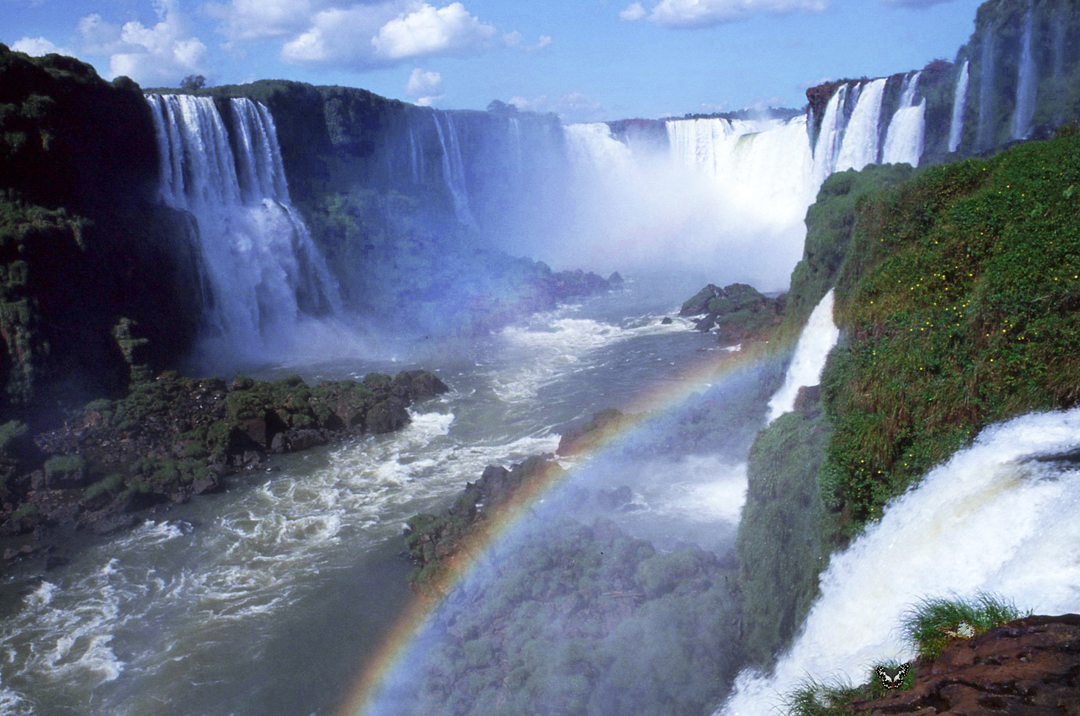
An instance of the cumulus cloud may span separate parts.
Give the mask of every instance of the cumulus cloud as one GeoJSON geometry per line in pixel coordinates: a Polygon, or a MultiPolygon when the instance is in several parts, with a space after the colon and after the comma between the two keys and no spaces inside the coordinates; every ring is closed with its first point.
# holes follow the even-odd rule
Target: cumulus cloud
{"type": "Polygon", "coordinates": [[[441,8],[416,0],[390,0],[367,5],[355,5],[349,8],[328,8],[315,13],[306,30],[284,45],[281,56],[284,61],[295,63],[318,63],[346,65],[356,69],[391,66],[409,59],[431,56],[460,56],[478,53],[493,46],[497,29],[492,25],[484,23],[468,12],[462,3],[455,2],[441,8]]]}
{"type": "Polygon", "coordinates": [[[413,68],[406,86],[406,95],[415,98],[418,105],[423,106],[429,106],[442,97],[442,78],[440,72],[430,71],[425,71],[420,68],[413,68]]]}
{"type": "Polygon", "coordinates": [[[315,12],[324,4],[315,0],[233,0],[228,3],[208,3],[203,6],[203,13],[220,21],[219,31],[232,40],[257,40],[298,34],[308,27],[315,12]]]}
{"type": "Polygon", "coordinates": [[[440,9],[426,4],[417,10],[386,23],[372,40],[377,55],[392,59],[397,59],[440,54],[470,54],[485,48],[496,31],[494,26],[481,23],[476,17],[471,15],[459,1],[440,9]]]}
{"type": "Polygon", "coordinates": [[[98,14],[87,15],[79,20],[77,28],[82,40],[81,52],[90,55],[108,55],[111,76],[126,75],[144,85],[173,85],[186,75],[203,72],[202,62],[207,50],[202,41],[192,35],[189,24],[178,8],[178,0],[155,0],[153,4],[159,21],[148,27],[137,21],[130,21],[119,27],[107,22],[98,14]]]}
{"type": "Polygon", "coordinates": [[[59,47],[50,41],[43,37],[32,38],[28,37],[24,37],[10,44],[10,49],[33,56],[43,56],[49,54],[57,54],[73,56],[73,53],[68,50],[59,47]]]}
{"type": "Polygon", "coordinates": [[[755,14],[785,14],[799,11],[822,12],[827,6],[826,0],[660,0],[648,13],[637,1],[619,13],[622,19],[631,21],[646,18],[651,22],[664,27],[685,28],[703,27],[741,20],[755,14]]]}

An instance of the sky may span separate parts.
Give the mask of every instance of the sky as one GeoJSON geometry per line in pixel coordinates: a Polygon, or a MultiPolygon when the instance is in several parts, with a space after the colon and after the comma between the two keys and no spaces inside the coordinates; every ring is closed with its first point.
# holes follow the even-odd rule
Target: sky
{"type": "Polygon", "coordinates": [[[203,75],[209,85],[244,83],[260,79],[282,79],[365,88],[383,96],[446,109],[483,109],[496,99],[526,110],[557,113],[566,123],[732,111],[750,107],[804,107],[806,89],[829,79],[883,76],[920,68],[936,59],[952,60],[972,33],[979,0],[473,0],[23,0],[0,0],[0,42],[33,55],[61,52],[91,63],[106,80],[125,74],[144,87],[177,87],[186,76],[203,75]]]}

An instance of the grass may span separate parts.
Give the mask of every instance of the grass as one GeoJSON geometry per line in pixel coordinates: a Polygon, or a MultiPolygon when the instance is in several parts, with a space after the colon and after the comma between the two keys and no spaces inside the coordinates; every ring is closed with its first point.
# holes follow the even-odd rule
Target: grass
{"type": "Polygon", "coordinates": [[[924,661],[936,658],[953,638],[946,632],[962,633],[964,624],[970,625],[969,636],[976,636],[1005,623],[1031,615],[1031,611],[1023,612],[1010,602],[986,593],[979,592],[972,600],[936,598],[925,599],[912,608],[905,616],[902,623],[905,634],[917,651],[919,659],[924,661]]]}
{"type": "Polygon", "coordinates": [[[1080,403],[1080,212],[1080,137],[1063,135],[1051,141],[1029,143],[987,160],[973,160],[920,171],[913,180],[865,199],[856,206],[850,242],[837,277],[836,318],[846,337],[829,361],[822,382],[826,412],[835,429],[820,476],[823,501],[834,515],[833,536],[850,537],[881,516],[885,503],[918,481],[925,472],[971,441],[984,426],[1030,411],[1068,408],[1080,403]]]}
{"type": "MultiPolygon", "coordinates": [[[[1031,611],[1023,612],[1011,602],[987,593],[980,592],[973,598],[927,598],[914,605],[904,616],[901,623],[905,634],[917,651],[919,662],[927,662],[939,656],[949,642],[956,638],[971,638],[951,636],[959,631],[975,636],[1008,622],[1031,615],[1031,611]],[[971,626],[970,630],[962,629],[965,624],[971,626]]],[[[789,716],[850,716],[852,703],[856,700],[868,700],[882,697],[891,692],[883,686],[874,669],[869,669],[867,682],[857,686],[842,682],[826,683],[809,676],[785,697],[785,713],[789,716]]],[[[905,674],[902,689],[910,689],[914,684],[916,663],[905,674]]],[[[893,670],[900,666],[900,662],[886,661],[880,664],[893,670]]]]}

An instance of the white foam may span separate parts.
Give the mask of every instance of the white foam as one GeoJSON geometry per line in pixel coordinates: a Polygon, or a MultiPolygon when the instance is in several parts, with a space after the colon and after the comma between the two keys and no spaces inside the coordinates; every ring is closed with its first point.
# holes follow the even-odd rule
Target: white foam
{"type": "Polygon", "coordinates": [[[769,677],[746,671],[738,677],[736,692],[719,714],[764,714],[808,675],[820,680],[844,679],[860,683],[868,666],[879,660],[912,658],[913,654],[897,629],[903,614],[923,598],[974,597],[978,591],[990,592],[1043,615],[1080,611],[1080,494],[1080,470],[1026,461],[1033,455],[1062,453],[1080,447],[1080,408],[1069,412],[1028,415],[983,431],[973,447],[959,452],[947,463],[930,471],[919,486],[888,505],[881,522],[873,525],[845,551],[834,555],[821,580],[821,591],[798,638],[769,677]]]}

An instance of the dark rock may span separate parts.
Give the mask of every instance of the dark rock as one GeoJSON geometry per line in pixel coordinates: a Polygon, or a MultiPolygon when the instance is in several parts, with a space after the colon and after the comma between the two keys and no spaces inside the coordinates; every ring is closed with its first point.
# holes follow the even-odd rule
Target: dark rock
{"type": "Polygon", "coordinates": [[[919,664],[913,689],[889,694],[883,698],[852,702],[850,712],[878,716],[889,714],[1032,714],[1080,714],[1080,615],[1068,614],[1060,616],[1037,616],[1010,622],[971,639],[956,639],[932,662],[919,664]]]}
{"type": "Polygon", "coordinates": [[[607,279],[607,283],[613,288],[621,287],[624,283],[624,280],[617,271],[611,274],[607,279]]]}
{"type": "Polygon", "coordinates": [[[670,325],[673,323],[673,319],[670,317],[664,317],[661,321],[662,326],[663,325],[670,325]]]}
{"type": "Polygon", "coordinates": [[[607,436],[619,430],[633,418],[616,409],[612,408],[595,413],[589,422],[579,427],[563,429],[556,455],[567,456],[584,452],[594,449],[607,436]]]}
{"type": "Polygon", "coordinates": [[[374,434],[383,434],[397,430],[409,423],[410,419],[404,405],[400,399],[395,397],[390,397],[372,406],[367,412],[365,422],[369,431],[374,434]]]}
{"type": "Polygon", "coordinates": [[[272,440],[270,448],[271,452],[278,454],[284,453],[288,448],[288,444],[283,433],[277,433],[272,440]]]}
{"type": "Polygon", "coordinates": [[[328,442],[326,437],[321,431],[314,429],[298,429],[289,431],[286,442],[290,451],[298,451],[308,449],[312,447],[324,445],[328,442]]]}

